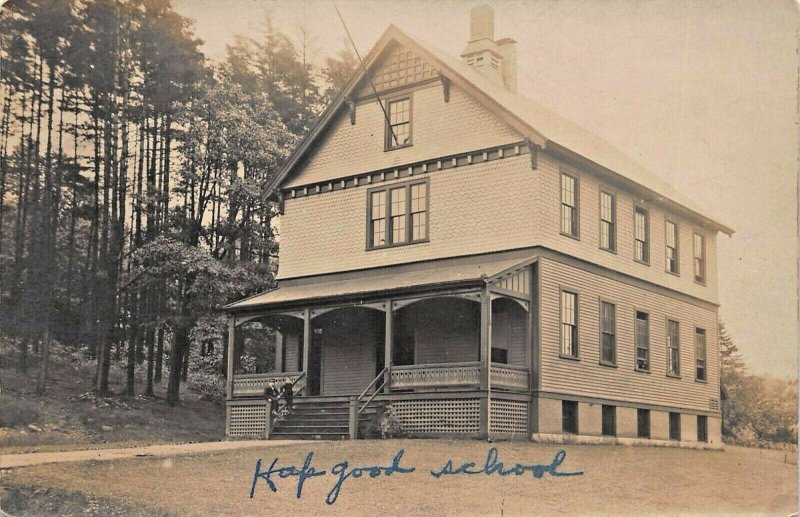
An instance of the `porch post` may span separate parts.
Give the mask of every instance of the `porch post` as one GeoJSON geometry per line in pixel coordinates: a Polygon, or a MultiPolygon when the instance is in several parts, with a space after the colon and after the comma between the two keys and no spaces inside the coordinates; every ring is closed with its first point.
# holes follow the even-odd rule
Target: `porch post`
{"type": "MultiPolygon", "coordinates": [[[[393,328],[394,324],[393,319],[393,313],[392,300],[390,299],[386,301],[385,322],[385,336],[384,359],[384,363],[386,367],[391,368],[393,355],[393,328]]],[[[385,373],[384,382],[384,393],[390,393],[390,381],[391,375],[388,369],[385,373]]]]}
{"type": "Polygon", "coordinates": [[[230,400],[233,398],[234,362],[235,358],[235,317],[230,317],[228,321],[228,347],[227,368],[226,387],[227,399],[230,400]]]}
{"type": "Polygon", "coordinates": [[[283,366],[284,344],[284,336],[282,331],[276,328],[275,339],[275,373],[282,373],[284,370],[283,366]]]}
{"type": "Polygon", "coordinates": [[[491,298],[488,286],[484,286],[481,292],[480,359],[481,364],[480,371],[480,386],[481,392],[485,393],[485,398],[481,397],[479,409],[479,427],[480,435],[487,438],[490,436],[491,424],[491,347],[492,325],[492,310],[491,298]]]}
{"type": "MultiPolygon", "coordinates": [[[[310,308],[305,308],[303,317],[304,321],[303,346],[303,354],[302,371],[305,372],[307,377],[309,369],[311,335],[311,319],[310,308]]],[[[303,395],[309,395],[309,385],[308,378],[306,378],[306,382],[303,389],[303,395]]]]}

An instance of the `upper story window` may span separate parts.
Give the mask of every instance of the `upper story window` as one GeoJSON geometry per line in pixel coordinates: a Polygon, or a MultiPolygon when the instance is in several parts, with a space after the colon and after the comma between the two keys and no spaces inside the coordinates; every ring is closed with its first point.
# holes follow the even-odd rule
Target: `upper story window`
{"type": "Polygon", "coordinates": [[[678,226],[673,222],[668,220],[666,223],[666,234],[665,238],[666,244],[666,271],[674,274],[678,274],[678,266],[679,262],[678,249],[678,226]]]}
{"type": "Polygon", "coordinates": [[[600,301],[600,323],[601,341],[600,360],[601,364],[616,365],[616,352],[615,305],[608,302],[600,301]]]}
{"type": "Polygon", "coordinates": [[[647,210],[637,206],[635,209],[634,227],[635,245],[635,260],[649,265],[649,219],[647,210]]]}
{"type": "Polygon", "coordinates": [[[636,369],[642,371],[649,371],[650,367],[649,358],[649,316],[646,312],[636,311],[635,316],[635,336],[636,358],[636,369]]]}
{"type": "Polygon", "coordinates": [[[707,381],[706,362],[706,330],[699,328],[695,328],[695,347],[696,369],[696,380],[701,381],[707,381]]]}
{"type": "Polygon", "coordinates": [[[614,195],[606,192],[601,191],[600,196],[600,247],[605,250],[611,251],[615,251],[616,247],[616,201],[614,195]]]}
{"type": "Polygon", "coordinates": [[[706,268],[705,239],[703,235],[696,233],[694,235],[694,281],[704,284],[706,275],[706,268]]]}
{"type": "Polygon", "coordinates": [[[680,376],[680,349],[679,324],[677,321],[669,320],[667,322],[667,375],[676,377],[680,376]]]}
{"type": "Polygon", "coordinates": [[[578,237],[578,180],[574,177],[565,173],[561,173],[561,233],[573,237],[578,237]]]}
{"type": "Polygon", "coordinates": [[[386,126],[385,146],[386,150],[394,149],[411,145],[411,97],[404,98],[388,101],[386,107],[388,119],[386,126]]]}
{"type": "Polygon", "coordinates": [[[386,247],[425,241],[428,236],[428,185],[427,181],[423,181],[372,189],[368,193],[368,249],[386,247]]]}
{"type": "Polygon", "coordinates": [[[574,358],[578,358],[578,305],[577,294],[566,291],[561,291],[561,355],[565,357],[574,358]]]}

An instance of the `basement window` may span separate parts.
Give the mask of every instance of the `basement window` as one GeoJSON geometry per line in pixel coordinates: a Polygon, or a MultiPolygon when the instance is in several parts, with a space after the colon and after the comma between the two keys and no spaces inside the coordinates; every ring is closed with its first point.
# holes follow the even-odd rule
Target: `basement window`
{"type": "Polygon", "coordinates": [[[616,436],[616,407],[609,405],[602,405],[602,434],[605,436],[616,436]]]}
{"type": "Polygon", "coordinates": [[[680,414],[675,412],[669,412],[669,440],[680,441],[681,439],[681,429],[680,414]]]}
{"type": "Polygon", "coordinates": [[[707,417],[703,415],[697,415],[697,442],[708,442],[707,417]]]}
{"type": "Polygon", "coordinates": [[[578,434],[578,403],[575,401],[562,401],[562,431],[565,433],[578,434]]]}
{"type": "Polygon", "coordinates": [[[637,411],[637,436],[640,438],[650,438],[650,410],[646,409],[639,408],[637,411]]]}

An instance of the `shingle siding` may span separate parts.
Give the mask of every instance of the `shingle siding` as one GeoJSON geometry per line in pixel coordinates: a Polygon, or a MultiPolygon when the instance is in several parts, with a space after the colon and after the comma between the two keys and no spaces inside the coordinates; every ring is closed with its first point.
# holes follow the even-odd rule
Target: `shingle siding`
{"type": "Polygon", "coordinates": [[[445,102],[441,83],[436,82],[412,92],[412,146],[384,152],[385,124],[384,114],[376,99],[366,100],[357,104],[355,125],[351,125],[348,111],[344,110],[337,116],[324,136],[315,143],[314,150],[306,160],[282,186],[288,187],[339,178],[350,175],[406,164],[417,161],[519,141],[522,137],[460,90],[451,86],[449,102],[445,102]]]}
{"type": "Polygon", "coordinates": [[[541,391],[550,392],[709,411],[709,398],[718,398],[719,375],[718,371],[717,311],[637,287],[543,257],[540,261],[541,284],[541,391]],[[579,361],[559,358],[560,327],[559,308],[559,292],[562,287],[578,292],[579,361]],[[617,368],[599,365],[599,302],[601,298],[616,304],[617,368]],[[648,311],[650,324],[650,374],[634,371],[634,310],[648,311]],[[680,322],[680,349],[681,379],[666,377],[666,318],[680,322]],[[707,330],[708,383],[696,382],[694,372],[695,357],[694,344],[695,325],[707,330]]]}

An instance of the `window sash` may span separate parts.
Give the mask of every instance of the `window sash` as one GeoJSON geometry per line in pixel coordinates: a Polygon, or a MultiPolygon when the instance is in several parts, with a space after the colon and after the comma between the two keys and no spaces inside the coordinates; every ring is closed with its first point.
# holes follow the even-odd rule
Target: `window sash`
{"type": "Polygon", "coordinates": [[[420,242],[427,239],[427,228],[428,224],[427,215],[427,182],[388,187],[370,191],[369,196],[369,249],[420,242]]]}
{"type": "Polygon", "coordinates": [[[601,362],[611,364],[616,364],[616,344],[615,321],[615,305],[607,302],[601,302],[601,312],[600,316],[601,334],[601,362]]]}
{"type": "Polygon", "coordinates": [[[707,352],[706,345],[706,333],[704,329],[697,328],[695,332],[695,347],[696,369],[696,380],[705,381],[707,376],[706,367],[706,356],[707,352]]]}
{"type": "Polygon", "coordinates": [[[696,233],[694,235],[694,273],[695,281],[702,282],[705,280],[705,237],[696,233]]]}
{"type": "Polygon", "coordinates": [[[636,207],[635,212],[635,226],[634,230],[635,234],[635,259],[645,263],[649,262],[649,228],[648,213],[644,210],[636,207]]]}
{"type": "Polygon", "coordinates": [[[561,296],[561,354],[570,357],[578,357],[578,337],[577,314],[577,294],[566,291],[562,291],[561,296]]]}
{"type": "Polygon", "coordinates": [[[411,107],[410,98],[405,98],[387,102],[387,109],[389,120],[388,124],[387,147],[390,149],[407,145],[410,143],[411,117],[411,107]]]}
{"type": "Polygon", "coordinates": [[[616,217],[615,210],[615,199],[613,195],[605,192],[601,192],[600,205],[600,246],[604,249],[614,251],[616,246],[615,221],[616,217]]]}
{"type": "Polygon", "coordinates": [[[577,236],[577,208],[578,202],[577,179],[567,174],[561,173],[561,231],[571,236],[577,236]]]}
{"type": "Polygon", "coordinates": [[[679,323],[668,319],[667,330],[667,374],[674,376],[680,376],[680,358],[679,323]]]}
{"type": "Polygon", "coordinates": [[[678,273],[678,229],[676,224],[670,221],[666,221],[666,268],[669,273],[678,273]]]}
{"type": "Polygon", "coordinates": [[[635,321],[636,364],[636,368],[640,370],[649,370],[649,316],[645,313],[637,311],[635,321]]]}

